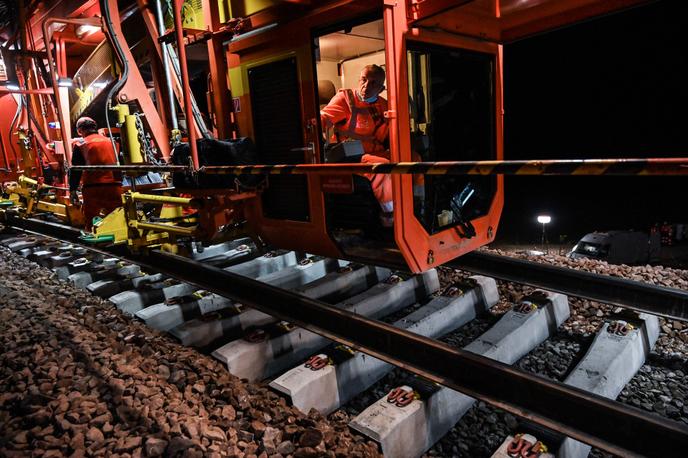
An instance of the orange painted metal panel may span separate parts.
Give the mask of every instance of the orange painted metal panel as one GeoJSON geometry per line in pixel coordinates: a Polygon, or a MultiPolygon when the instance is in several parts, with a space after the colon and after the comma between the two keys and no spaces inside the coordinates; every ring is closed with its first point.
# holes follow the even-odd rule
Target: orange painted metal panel
{"type": "Polygon", "coordinates": [[[411,24],[427,28],[438,28],[448,32],[503,43],[508,42],[569,25],[582,21],[647,3],[653,0],[483,0],[463,1],[439,0],[408,0],[409,6],[408,18],[411,24]]]}
{"type": "Polygon", "coordinates": [[[519,8],[502,15],[502,42],[507,42],[568,25],[650,2],[647,0],[557,0],[546,2],[539,2],[538,8],[519,8]]]}
{"type": "MultiPolygon", "coordinates": [[[[390,143],[393,162],[412,161],[411,135],[408,110],[397,111],[397,107],[408,107],[408,80],[406,60],[406,39],[494,54],[496,63],[495,82],[495,113],[496,159],[503,159],[503,106],[502,83],[502,47],[493,43],[483,42],[442,33],[435,33],[417,29],[408,29],[403,4],[386,7],[384,16],[387,41],[387,69],[395,68],[395,72],[388,75],[388,91],[390,100],[396,100],[396,105],[390,105],[390,143]]],[[[503,177],[497,177],[496,193],[486,216],[471,220],[477,235],[469,239],[461,238],[456,228],[451,228],[429,235],[414,214],[413,201],[413,176],[392,176],[394,195],[394,234],[398,247],[411,270],[418,272],[437,266],[488,243],[494,239],[503,205],[503,177]]]]}
{"type": "Polygon", "coordinates": [[[7,114],[0,117],[0,147],[2,150],[0,157],[0,168],[5,170],[0,170],[0,181],[16,180],[17,176],[16,170],[18,165],[21,161],[21,157],[19,154],[19,149],[16,143],[17,139],[14,135],[10,125],[12,121],[14,113],[16,113],[18,105],[14,95],[6,94],[0,95],[0,113],[7,114]]]}

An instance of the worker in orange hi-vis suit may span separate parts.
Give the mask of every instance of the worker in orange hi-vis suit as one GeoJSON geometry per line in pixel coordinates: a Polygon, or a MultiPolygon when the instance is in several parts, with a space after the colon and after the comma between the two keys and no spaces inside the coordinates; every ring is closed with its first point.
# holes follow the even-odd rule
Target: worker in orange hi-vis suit
{"type": "MultiPolygon", "coordinates": [[[[70,198],[74,204],[78,201],[76,190],[82,181],[83,210],[86,222],[86,230],[91,230],[93,217],[109,213],[122,205],[122,199],[121,176],[119,172],[107,171],[86,171],[70,170],[69,178],[70,198]]],[[[117,165],[116,153],[110,139],[99,133],[97,125],[93,118],[83,117],[76,122],[77,133],[81,138],[75,140],[73,146],[72,165],[117,165]]]]}
{"type": "MultiPolygon", "coordinates": [[[[365,153],[361,159],[361,163],[389,163],[389,152],[387,144],[388,124],[383,115],[387,109],[387,101],[379,95],[385,88],[385,71],[378,65],[368,65],[362,69],[359,80],[359,84],[356,90],[346,89],[340,90],[321,111],[321,123],[325,132],[329,127],[334,127],[334,137],[331,141],[338,142],[348,139],[356,139],[361,141],[365,153]]],[[[391,222],[391,213],[393,209],[391,180],[389,175],[371,174],[362,174],[370,180],[374,195],[380,204],[384,213],[388,214],[391,222]]]]}

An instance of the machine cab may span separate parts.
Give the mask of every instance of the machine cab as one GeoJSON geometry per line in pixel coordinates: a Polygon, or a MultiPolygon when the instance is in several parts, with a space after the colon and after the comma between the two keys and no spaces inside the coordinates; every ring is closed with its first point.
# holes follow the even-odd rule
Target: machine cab
{"type": "MultiPolygon", "coordinates": [[[[353,2],[317,10],[298,19],[229,45],[230,78],[235,104],[240,134],[254,138],[263,164],[333,163],[359,162],[366,151],[350,137],[341,145],[321,121],[320,112],[339,90],[351,89],[355,98],[362,68],[374,64],[386,70],[385,90],[379,95],[387,100],[387,111],[380,113],[389,130],[382,156],[390,162],[420,162],[493,160],[502,158],[501,48],[498,44],[412,26],[407,19],[404,2],[388,5],[372,2],[353,2]]],[[[413,271],[427,270],[490,242],[495,236],[503,202],[502,176],[395,174],[382,177],[320,173],[304,175],[269,175],[266,190],[247,217],[253,230],[275,246],[380,264],[407,265],[413,271]],[[372,188],[385,179],[392,192],[391,206],[381,205],[372,188]]]]}

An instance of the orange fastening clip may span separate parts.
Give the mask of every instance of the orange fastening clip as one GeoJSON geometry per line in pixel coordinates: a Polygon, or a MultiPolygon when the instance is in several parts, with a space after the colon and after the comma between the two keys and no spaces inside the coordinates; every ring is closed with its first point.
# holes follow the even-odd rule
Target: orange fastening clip
{"type": "Polygon", "coordinates": [[[343,267],[341,267],[336,271],[341,274],[348,273],[353,271],[353,267],[351,265],[347,265],[343,267]]]}
{"type": "Polygon", "coordinates": [[[397,407],[404,407],[410,404],[416,397],[415,393],[412,391],[408,392],[406,392],[397,398],[397,400],[395,404],[397,407]]]}
{"type": "Polygon", "coordinates": [[[404,407],[410,404],[414,399],[420,399],[420,396],[411,388],[407,386],[397,387],[390,391],[387,398],[387,402],[395,405],[398,407],[404,407]]]}
{"type": "Polygon", "coordinates": [[[309,368],[314,371],[320,370],[332,362],[326,354],[318,354],[320,355],[315,355],[308,359],[304,365],[305,367],[309,368]]]}
{"type": "Polygon", "coordinates": [[[510,444],[507,447],[507,454],[512,457],[517,457],[521,452],[524,446],[528,442],[524,439],[522,434],[517,434],[512,440],[510,444]]]}
{"type": "Polygon", "coordinates": [[[546,453],[548,449],[542,442],[538,440],[534,443],[531,442],[525,438],[523,434],[517,434],[507,447],[507,453],[510,457],[519,458],[538,458],[542,453],[546,453]]]}
{"type": "Polygon", "coordinates": [[[266,340],[267,338],[267,333],[262,329],[254,329],[254,330],[250,332],[245,335],[244,340],[245,340],[251,343],[258,343],[266,340]]]}

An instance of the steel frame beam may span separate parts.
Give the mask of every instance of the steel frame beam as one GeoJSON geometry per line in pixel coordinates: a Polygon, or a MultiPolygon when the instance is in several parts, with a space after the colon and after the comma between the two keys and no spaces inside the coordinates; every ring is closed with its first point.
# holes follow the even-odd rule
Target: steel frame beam
{"type": "Polygon", "coordinates": [[[414,24],[415,22],[425,20],[442,13],[459,7],[471,2],[474,0],[437,0],[433,1],[411,0],[409,10],[409,23],[414,24]]]}
{"type": "MultiPolygon", "coordinates": [[[[76,19],[49,17],[42,22],[43,38],[47,54],[48,68],[51,78],[56,101],[56,115],[60,125],[60,136],[62,140],[67,162],[71,163],[72,152],[71,143],[71,133],[69,117],[69,109],[66,91],[61,91],[58,82],[58,64],[54,62],[50,46],[53,34],[50,28],[51,24],[62,24],[102,26],[102,22],[100,18],[76,18],[76,19]]],[[[58,50],[56,46],[57,59],[62,51],[58,50]]]]}
{"type": "Polygon", "coordinates": [[[150,131],[151,136],[163,158],[166,160],[170,157],[170,152],[169,136],[164,124],[149,94],[144,81],[129,47],[129,44],[125,41],[121,26],[123,19],[120,14],[117,0],[107,0],[116,37],[108,37],[112,40],[119,40],[124,57],[129,63],[129,74],[127,80],[116,96],[117,100],[121,103],[128,103],[136,100],[145,116],[142,119],[150,131]]]}
{"type": "Polygon", "coordinates": [[[193,110],[191,106],[191,98],[192,98],[190,86],[186,55],[186,46],[184,42],[184,32],[181,14],[183,0],[173,0],[173,15],[176,32],[177,51],[179,59],[180,67],[181,84],[184,103],[183,104],[190,148],[194,171],[199,168],[198,148],[196,143],[197,137],[196,131],[193,128],[193,110]]]}
{"type": "MultiPolygon", "coordinates": [[[[225,296],[349,346],[448,387],[581,441],[621,456],[672,456],[676,450],[685,450],[688,445],[688,428],[680,424],[572,387],[523,372],[514,368],[371,319],[338,309],[330,305],[229,272],[178,256],[154,250],[142,255],[131,255],[100,248],[100,250],[157,271],[182,279],[199,287],[225,296]]],[[[18,217],[11,212],[6,212],[6,222],[11,226],[78,243],[78,231],[64,226],[18,217]]]]}
{"type": "MultiPolygon", "coordinates": [[[[222,37],[214,34],[207,43],[211,84],[210,88],[212,107],[210,107],[215,119],[215,137],[222,139],[230,138],[231,132],[231,125],[230,114],[233,110],[227,81],[228,77],[228,70],[225,58],[224,46],[222,44],[222,37]]],[[[219,1],[202,0],[202,7],[206,26],[212,31],[220,30],[221,26],[219,15],[219,1]]]]}

